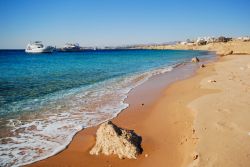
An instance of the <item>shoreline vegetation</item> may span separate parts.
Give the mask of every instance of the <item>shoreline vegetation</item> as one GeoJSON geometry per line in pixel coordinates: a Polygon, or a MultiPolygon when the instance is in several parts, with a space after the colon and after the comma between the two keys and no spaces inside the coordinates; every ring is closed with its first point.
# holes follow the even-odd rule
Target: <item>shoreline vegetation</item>
{"type": "Polygon", "coordinates": [[[201,166],[225,166],[229,167],[242,166],[249,166],[250,150],[250,142],[249,137],[250,125],[249,121],[250,115],[249,109],[250,105],[249,101],[250,97],[250,41],[232,40],[225,42],[214,42],[202,45],[196,44],[191,45],[186,43],[172,45],[142,46],[133,49],[166,49],[203,50],[214,51],[221,56],[216,62],[209,63],[199,70],[191,77],[177,81],[167,86],[163,84],[167,77],[165,74],[156,76],[130,92],[126,101],[130,106],[111,121],[122,128],[135,130],[142,138],[141,145],[143,149],[142,154],[138,156],[136,160],[124,159],[120,159],[114,155],[109,156],[101,155],[95,156],[88,153],[95,144],[95,135],[98,127],[93,127],[85,129],[76,134],[72,141],[66,149],[56,155],[26,166],[105,166],[109,167],[114,166],[119,166],[123,167],[132,166],[142,166],[146,167],[155,166],[186,166],[190,167],[201,166]]]}

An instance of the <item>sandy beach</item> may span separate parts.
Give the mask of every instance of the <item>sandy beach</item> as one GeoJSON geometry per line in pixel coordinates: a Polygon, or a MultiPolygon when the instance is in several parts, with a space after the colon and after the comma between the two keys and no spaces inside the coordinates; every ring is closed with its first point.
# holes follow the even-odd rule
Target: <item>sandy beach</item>
{"type": "Polygon", "coordinates": [[[194,100],[188,105],[195,114],[194,128],[196,129],[197,135],[200,138],[195,150],[200,156],[198,166],[225,166],[229,167],[242,166],[250,166],[250,144],[249,135],[250,125],[249,121],[250,113],[250,105],[249,101],[250,97],[250,55],[232,55],[224,58],[219,62],[215,63],[214,68],[214,74],[204,78],[201,80],[200,85],[201,89],[207,89],[217,91],[217,93],[202,96],[194,100]]]}
{"type": "Polygon", "coordinates": [[[88,128],[78,133],[74,138],[70,145],[63,151],[57,155],[27,166],[167,166],[235,166],[248,166],[250,155],[249,131],[250,125],[248,120],[250,104],[248,101],[249,97],[250,55],[231,55],[220,58],[217,62],[206,65],[206,67],[198,70],[195,75],[184,80],[180,80],[166,87],[166,79],[167,75],[160,75],[154,78],[130,92],[127,102],[131,105],[117,117],[112,120],[115,124],[121,127],[135,130],[135,132],[142,136],[142,141],[143,153],[136,160],[120,159],[116,156],[103,156],[105,155],[93,156],[89,155],[89,151],[93,146],[95,142],[95,134],[97,127],[88,128]]]}
{"type": "Polygon", "coordinates": [[[0,167],[179,167],[250,167],[250,9],[250,0],[224,1],[213,0],[207,1],[173,1],[169,0],[147,1],[128,0],[124,1],[100,1],[96,0],[86,1],[77,0],[67,1],[53,1],[45,0],[41,3],[34,3],[30,0],[22,1],[15,0],[11,1],[0,1],[1,28],[0,37],[0,167]]]}

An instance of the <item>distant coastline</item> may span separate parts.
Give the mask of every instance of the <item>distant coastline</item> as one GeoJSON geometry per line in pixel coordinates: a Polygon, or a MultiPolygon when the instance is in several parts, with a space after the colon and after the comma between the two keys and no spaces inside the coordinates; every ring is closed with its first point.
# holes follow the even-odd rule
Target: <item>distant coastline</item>
{"type": "MultiPolygon", "coordinates": [[[[162,43],[142,44],[137,44],[120,46],[116,46],[94,47],[89,47],[79,46],[79,50],[73,50],[72,52],[92,51],[99,50],[101,51],[106,50],[130,50],[128,49],[135,50],[188,50],[201,50],[214,51],[219,55],[224,55],[230,52],[234,52],[231,54],[250,54],[250,38],[249,36],[234,38],[221,36],[221,37],[214,38],[216,37],[198,37],[197,39],[193,39],[193,40],[188,39],[185,41],[175,41],[162,43]],[[243,45],[246,48],[242,48],[243,45]],[[239,48],[240,46],[240,49],[236,49],[239,48]]],[[[56,47],[55,51],[60,52],[70,52],[72,51],[65,50],[64,47],[56,47]]],[[[0,49],[1,50],[26,50],[24,49],[0,49]]]]}

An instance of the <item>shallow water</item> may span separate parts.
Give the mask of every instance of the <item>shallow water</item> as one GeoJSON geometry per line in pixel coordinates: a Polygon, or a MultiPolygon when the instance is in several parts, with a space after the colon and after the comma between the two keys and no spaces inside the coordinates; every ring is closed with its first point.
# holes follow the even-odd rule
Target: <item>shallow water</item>
{"type": "Polygon", "coordinates": [[[45,158],[54,154],[65,148],[76,132],[86,127],[93,126],[116,116],[120,111],[129,105],[123,102],[129,91],[142,83],[154,75],[171,71],[177,65],[189,61],[192,57],[197,56],[205,58],[211,58],[211,53],[203,51],[184,51],[162,50],[133,50],[99,51],[88,51],[72,53],[65,53],[59,52],[51,54],[27,54],[22,51],[7,50],[9,51],[0,51],[0,127],[0,136],[1,140],[0,149],[0,166],[16,166],[25,164],[45,158]]]}

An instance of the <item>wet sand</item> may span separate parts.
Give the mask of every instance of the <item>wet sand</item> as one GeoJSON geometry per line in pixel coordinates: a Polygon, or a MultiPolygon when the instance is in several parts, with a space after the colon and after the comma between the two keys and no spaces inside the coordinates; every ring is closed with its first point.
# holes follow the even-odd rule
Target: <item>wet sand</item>
{"type": "Polygon", "coordinates": [[[121,127],[135,130],[135,132],[142,136],[142,140],[143,154],[139,156],[137,160],[131,160],[125,159],[121,160],[116,156],[93,156],[89,155],[89,151],[94,144],[95,140],[95,134],[97,127],[88,128],[79,132],[67,148],[60,153],[47,159],[34,163],[27,166],[111,166],[150,166],[154,165],[163,166],[166,164],[173,166],[180,166],[185,161],[191,159],[185,155],[193,146],[193,141],[187,139],[192,139],[192,129],[193,115],[186,107],[185,101],[181,102],[179,97],[183,96],[184,91],[189,91],[188,87],[184,89],[185,85],[181,86],[183,89],[178,88],[183,81],[178,81],[178,83],[172,84],[171,83],[178,80],[189,77],[199,65],[193,64],[178,67],[178,70],[174,70],[169,73],[152,77],[150,80],[139,86],[130,92],[126,101],[130,106],[122,112],[115,118],[112,121],[121,127]],[[166,88],[166,84],[171,86],[166,88]],[[147,153],[148,157],[144,157],[147,153]]]}
{"type": "MultiPolygon", "coordinates": [[[[210,125],[214,125],[214,120],[218,116],[211,113],[206,120],[206,113],[210,112],[210,108],[215,104],[211,102],[211,98],[215,100],[212,95],[217,94],[232,88],[228,84],[224,84],[223,78],[218,80],[223,88],[224,85],[226,89],[222,90],[215,86],[218,82],[209,82],[207,81],[210,76],[219,75],[223,77],[224,73],[217,72],[219,68],[221,70],[226,66],[219,63],[226,63],[232,59],[237,62],[243,57],[235,55],[221,58],[217,63],[212,63],[201,69],[192,77],[181,81],[177,74],[177,81],[172,84],[167,83],[167,79],[168,75],[159,75],[154,77],[150,80],[132,91],[129,95],[127,101],[130,105],[127,109],[120,113],[119,116],[113,119],[114,123],[121,127],[129,129],[134,129],[136,133],[142,136],[142,141],[143,153],[139,156],[137,160],[120,159],[116,156],[93,156],[89,155],[89,151],[95,143],[95,134],[97,127],[88,128],[78,133],[68,147],[60,153],[45,160],[40,161],[29,166],[109,166],[119,166],[123,167],[134,166],[169,166],[173,167],[188,166],[223,166],[227,164],[226,166],[239,166],[241,165],[246,166],[249,162],[248,148],[250,144],[249,136],[245,132],[250,131],[249,110],[250,106],[246,99],[241,101],[237,108],[241,110],[241,104],[245,105],[243,113],[235,112],[233,117],[244,124],[243,128],[237,124],[228,124],[232,119],[223,120],[224,128],[217,124],[217,129],[203,132],[203,128],[214,129],[210,125]],[[237,158],[233,158],[234,162],[229,161],[228,157],[232,157],[238,154],[237,158]],[[200,101],[200,99],[211,95],[210,100],[206,99],[200,101]],[[204,82],[209,84],[211,86],[203,86],[204,82]],[[238,162],[241,156],[244,156],[241,162],[238,162]],[[216,150],[216,146],[220,146],[220,150],[216,150]],[[211,160],[206,158],[212,158],[211,163],[207,163],[211,160]],[[216,136],[218,133],[223,135],[216,136]],[[239,137],[235,138],[236,133],[239,137]],[[244,144],[248,147],[243,148],[244,144]],[[221,144],[225,140],[225,144],[221,144]],[[208,139],[206,135],[210,136],[208,139]],[[217,155],[213,157],[214,153],[217,155]]],[[[249,81],[246,76],[246,81],[240,83],[246,86],[242,91],[246,89],[249,91],[249,81]]],[[[231,116],[226,113],[222,113],[220,118],[231,116]]],[[[249,56],[244,56],[249,58],[240,61],[250,63],[249,56]]],[[[230,94],[232,100],[235,96],[235,91],[230,94]]],[[[226,106],[233,101],[224,101],[226,106]]],[[[248,65],[243,65],[246,71],[248,65]]],[[[246,75],[250,76],[249,69],[246,75]]],[[[215,114],[217,111],[213,107],[215,114]]],[[[235,74],[236,79],[238,74],[235,74]]],[[[241,96],[236,97],[241,99],[241,96]]]]}

